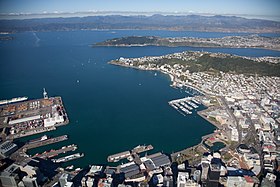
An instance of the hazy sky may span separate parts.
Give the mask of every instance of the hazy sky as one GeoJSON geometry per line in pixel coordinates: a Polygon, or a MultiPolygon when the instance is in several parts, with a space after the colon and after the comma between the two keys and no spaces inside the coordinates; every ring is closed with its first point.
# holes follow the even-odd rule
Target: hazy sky
{"type": "Polygon", "coordinates": [[[276,16],[280,16],[280,0],[0,0],[0,13],[32,13],[55,12],[67,12],[90,11],[135,11],[139,12],[144,11],[152,12],[156,11],[173,12],[177,11],[180,12],[208,13],[215,14],[246,14],[253,15],[276,16]]]}

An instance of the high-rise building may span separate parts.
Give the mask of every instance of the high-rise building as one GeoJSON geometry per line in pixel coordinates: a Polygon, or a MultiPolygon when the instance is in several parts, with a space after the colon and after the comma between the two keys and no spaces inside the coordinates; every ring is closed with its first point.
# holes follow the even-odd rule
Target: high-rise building
{"type": "Polygon", "coordinates": [[[221,165],[213,163],[211,164],[210,165],[208,172],[207,187],[217,187],[219,186],[219,182],[220,174],[221,165]]]}
{"type": "Polygon", "coordinates": [[[37,178],[38,177],[34,177],[24,176],[22,180],[25,186],[26,187],[38,187],[37,178]]]}
{"type": "Polygon", "coordinates": [[[66,185],[69,179],[69,175],[65,173],[64,173],[60,176],[59,181],[59,183],[61,187],[67,186],[66,185]]]}
{"type": "Polygon", "coordinates": [[[8,167],[2,172],[1,173],[0,177],[1,183],[3,187],[17,187],[20,180],[18,174],[19,169],[19,165],[15,164],[13,164],[8,167]]]}

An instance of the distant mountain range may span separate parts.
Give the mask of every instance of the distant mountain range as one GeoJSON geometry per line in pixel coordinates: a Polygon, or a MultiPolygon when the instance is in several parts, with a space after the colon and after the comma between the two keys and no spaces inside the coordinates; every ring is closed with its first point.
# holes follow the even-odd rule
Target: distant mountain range
{"type": "Polygon", "coordinates": [[[68,30],[95,29],[125,29],[156,30],[176,30],[199,31],[226,32],[251,32],[255,33],[274,32],[280,32],[280,22],[257,19],[249,19],[233,16],[218,16],[184,15],[180,16],[172,15],[161,15],[158,14],[150,16],[123,16],[117,15],[97,16],[62,18],[42,18],[18,20],[0,20],[0,32],[10,32],[33,31],[45,31],[68,30]]]}

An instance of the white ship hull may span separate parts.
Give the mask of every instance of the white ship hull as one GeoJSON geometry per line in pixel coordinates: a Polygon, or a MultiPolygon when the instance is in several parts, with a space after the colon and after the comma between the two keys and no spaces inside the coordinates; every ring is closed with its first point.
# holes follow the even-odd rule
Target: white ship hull
{"type": "Polygon", "coordinates": [[[0,105],[13,103],[27,100],[29,98],[27,97],[17,97],[19,98],[15,98],[8,100],[2,100],[0,101],[0,105]]]}

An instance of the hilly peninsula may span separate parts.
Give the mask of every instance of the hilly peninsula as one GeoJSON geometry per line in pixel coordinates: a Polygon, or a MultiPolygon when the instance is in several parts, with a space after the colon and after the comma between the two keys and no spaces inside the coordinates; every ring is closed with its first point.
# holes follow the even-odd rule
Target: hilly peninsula
{"type": "Polygon", "coordinates": [[[179,68],[183,72],[189,71],[190,72],[210,72],[215,74],[219,74],[219,72],[238,74],[250,75],[271,76],[280,76],[280,57],[245,57],[227,54],[221,53],[215,53],[192,51],[186,51],[181,53],[177,53],[160,56],[150,56],[138,58],[125,58],[121,57],[120,59],[113,60],[109,62],[111,64],[134,68],[145,70],[157,70],[161,71],[165,69],[166,70],[175,69],[179,68]]]}
{"type": "Polygon", "coordinates": [[[164,38],[153,36],[131,36],[111,39],[106,41],[97,43],[92,46],[122,46],[126,47],[135,46],[162,46],[177,47],[181,46],[200,47],[206,47],[237,48],[260,48],[274,50],[280,50],[280,37],[264,37],[257,35],[248,35],[246,36],[229,36],[221,38],[204,38],[186,37],[164,38]]]}

